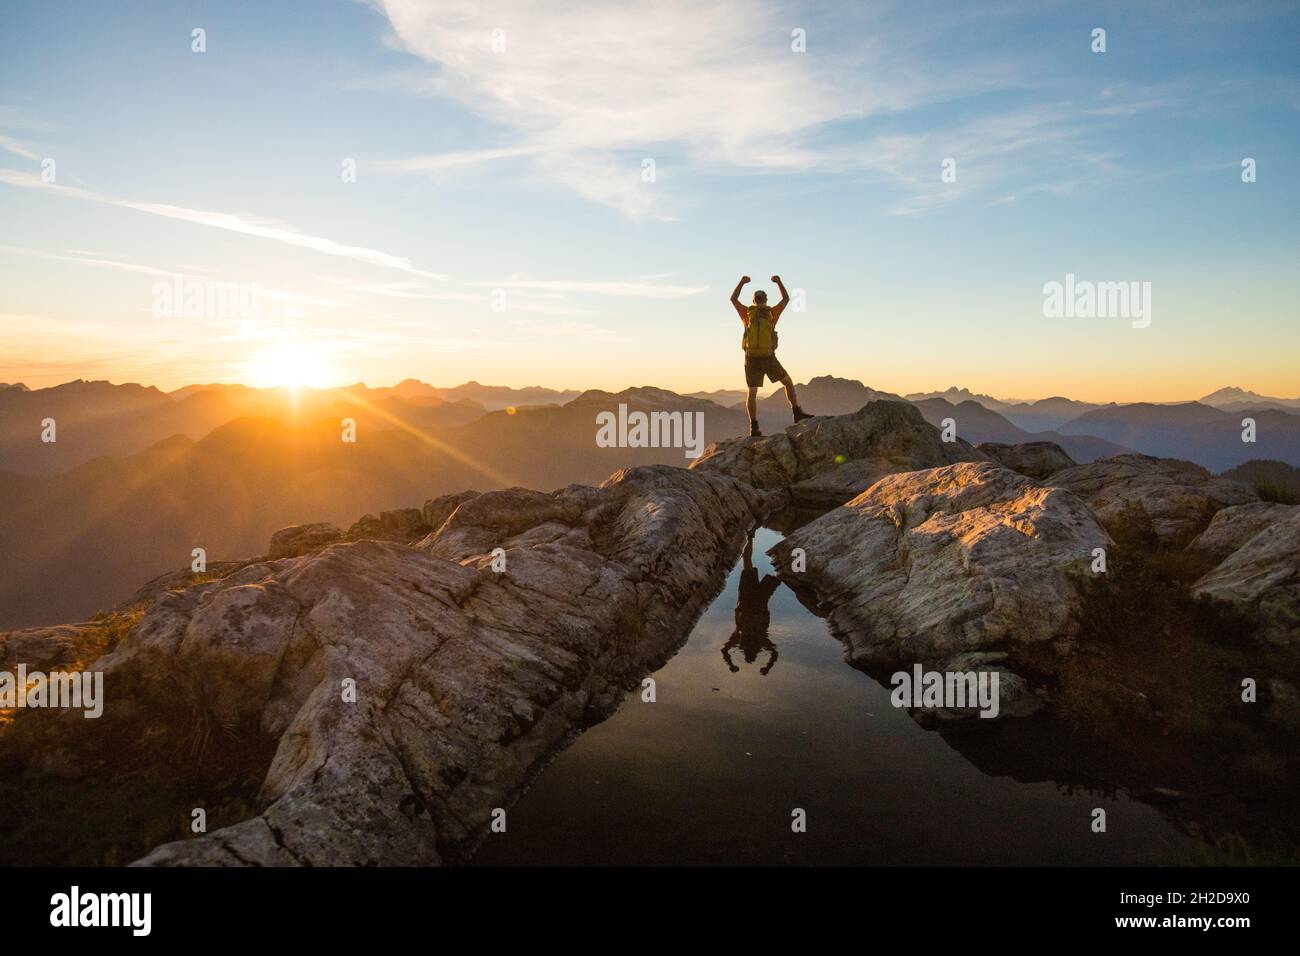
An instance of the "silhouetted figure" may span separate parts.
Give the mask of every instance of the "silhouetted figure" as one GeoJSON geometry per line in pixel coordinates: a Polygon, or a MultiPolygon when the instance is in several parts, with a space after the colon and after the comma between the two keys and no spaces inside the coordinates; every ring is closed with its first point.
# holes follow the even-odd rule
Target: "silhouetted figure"
{"type": "Polygon", "coordinates": [[[768,636],[770,617],[767,605],[771,596],[780,585],[780,579],[773,575],[764,576],[761,581],[752,561],[753,533],[751,529],[743,553],[744,566],[740,577],[735,615],[736,629],[722,648],[722,655],[730,671],[738,672],[740,668],[731,661],[730,652],[739,646],[747,663],[754,663],[761,652],[770,652],[769,662],[759,670],[764,677],[774,666],[778,657],[777,649],[768,636]]]}
{"type": "Polygon", "coordinates": [[[763,385],[764,377],[783,385],[795,423],[811,416],[800,408],[792,380],[775,355],[777,344],[776,325],[789,302],[790,297],[779,276],[774,274],[771,278],[783,296],[775,307],[768,307],[766,291],[755,291],[752,306],[741,305],[739,298],[742,288],[751,281],[749,276],[742,276],[730,299],[745,329],[741,344],[745,353],[745,375],[747,388],[746,409],[750,422],[750,437],[761,437],[757,414],[757,389],[763,385]]]}

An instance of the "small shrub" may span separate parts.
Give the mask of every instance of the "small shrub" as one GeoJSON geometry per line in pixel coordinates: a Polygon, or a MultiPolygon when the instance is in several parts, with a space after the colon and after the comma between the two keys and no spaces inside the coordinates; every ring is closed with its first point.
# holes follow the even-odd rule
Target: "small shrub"
{"type": "Polygon", "coordinates": [[[1261,479],[1254,483],[1255,490],[1263,501],[1287,505],[1295,505],[1300,504],[1300,492],[1279,483],[1261,479]]]}
{"type": "Polygon", "coordinates": [[[1288,505],[1300,504],[1300,469],[1280,460],[1270,459],[1253,459],[1222,473],[1221,477],[1243,482],[1252,486],[1264,501],[1288,505]]]}

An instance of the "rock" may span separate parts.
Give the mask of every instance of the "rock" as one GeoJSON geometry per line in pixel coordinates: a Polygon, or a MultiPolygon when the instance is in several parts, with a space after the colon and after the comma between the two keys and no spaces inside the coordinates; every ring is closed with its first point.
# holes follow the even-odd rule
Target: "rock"
{"type": "Polygon", "coordinates": [[[1235,603],[1254,614],[1260,625],[1260,636],[1267,640],[1300,648],[1300,506],[1280,506],[1285,509],[1277,520],[1249,537],[1246,542],[1193,585],[1193,593],[1235,603]]]}
{"type": "Polygon", "coordinates": [[[13,673],[18,664],[25,664],[29,670],[46,671],[68,667],[78,660],[83,644],[83,638],[91,624],[66,624],[54,626],[30,628],[0,633],[0,669],[13,673]]]}
{"type": "Polygon", "coordinates": [[[1300,693],[1294,685],[1284,680],[1270,677],[1266,683],[1269,694],[1269,701],[1265,714],[1265,719],[1286,731],[1294,733],[1300,730],[1300,693]]]}
{"type": "Polygon", "coordinates": [[[942,442],[938,429],[924,421],[918,409],[909,403],[883,400],[868,403],[855,413],[833,417],[815,417],[786,428],[783,433],[762,438],[740,438],[712,444],[690,468],[730,475],[760,490],[785,494],[798,506],[826,508],[837,506],[861,493],[884,475],[959,462],[985,460],[985,456],[964,441],[942,442]]]}
{"type": "Polygon", "coordinates": [[[437,530],[417,545],[421,549],[451,560],[460,561],[487,554],[497,547],[506,547],[514,537],[544,525],[560,525],[569,530],[581,522],[583,513],[581,501],[574,500],[572,492],[545,493],[519,488],[488,492],[462,502],[437,530]]]}
{"type": "Polygon", "coordinates": [[[997,652],[965,652],[953,655],[934,665],[933,670],[945,673],[998,673],[998,712],[996,718],[982,718],[978,706],[951,708],[921,707],[914,714],[919,723],[925,724],[932,720],[943,722],[962,720],[990,720],[1029,716],[1041,710],[1044,705],[1043,699],[1032,691],[1026,679],[1006,667],[1007,654],[997,652]]]}
{"type": "Polygon", "coordinates": [[[789,494],[792,504],[797,508],[813,511],[824,511],[839,506],[871,487],[877,480],[888,475],[917,469],[914,463],[906,458],[891,457],[882,459],[871,458],[848,461],[825,473],[800,481],[791,487],[789,494]]]}
{"type": "Polygon", "coordinates": [[[203,836],[159,846],[140,863],[148,865],[422,865],[463,860],[486,828],[493,807],[508,806],[549,756],[579,729],[609,714],[623,691],[674,651],[722,580],[765,499],[760,493],[726,476],[656,465],[619,471],[598,488],[574,486],[551,495],[515,490],[488,493],[463,501],[419,549],[381,540],[344,543],[291,560],[248,565],[225,579],[162,595],[117,650],[99,661],[110,687],[168,686],[177,673],[200,675],[218,723],[253,720],[280,742],[261,788],[257,816],[203,836]],[[471,561],[489,541],[507,547],[507,571],[477,570],[471,561]],[[343,701],[344,679],[355,680],[356,703],[343,701]]]}
{"type": "Polygon", "coordinates": [[[407,508],[380,512],[379,517],[369,514],[365,515],[351,526],[344,537],[348,540],[384,540],[408,543],[420,538],[431,530],[424,518],[423,509],[407,508]]]}
{"type": "Polygon", "coordinates": [[[342,531],[333,524],[321,522],[287,527],[273,533],[268,550],[268,557],[272,560],[287,557],[295,557],[321,548],[340,540],[342,536],[342,531]]]}
{"type": "Polygon", "coordinates": [[[1014,444],[983,442],[977,446],[978,450],[994,460],[1016,472],[1041,480],[1056,472],[1073,466],[1077,463],[1056,443],[1047,441],[1034,441],[1014,444]]]}
{"type": "MultiPolygon", "coordinates": [[[[167,572],[151,580],[137,590],[132,597],[116,606],[115,610],[121,611],[146,601],[154,599],[159,593],[191,586],[198,575],[187,566],[180,570],[167,572]]],[[[204,574],[208,579],[223,577],[236,570],[247,565],[249,561],[218,561],[208,563],[204,574]]]]}
{"type": "Polygon", "coordinates": [[[791,534],[771,551],[782,576],[794,586],[811,585],[830,611],[830,622],[848,644],[848,660],[860,664],[904,664],[945,659],[962,652],[1001,649],[1023,642],[1055,640],[1072,635],[1079,594],[1072,572],[1087,570],[1093,548],[1108,546],[1109,538],[1079,497],[1063,489],[1045,486],[992,462],[972,462],[887,476],[858,497],[791,534]],[[792,548],[803,549],[807,570],[801,573],[790,570],[792,548]]]}
{"type": "Polygon", "coordinates": [[[462,503],[476,497],[479,493],[475,491],[465,491],[458,493],[444,495],[434,499],[426,500],[420,510],[424,524],[432,531],[436,532],[458,507],[462,503]]]}
{"type": "Polygon", "coordinates": [[[997,671],[999,675],[999,717],[1023,717],[1038,712],[1044,705],[1043,698],[1031,690],[1027,680],[1007,668],[1007,655],[994,652],[967,652],[951,656],[937,665],[937,669],[948,672],[985,671],[997,671]]]}
{"type": "Polygon", "coordinates": [[[1265,502],[1257,502],[1224,508],[1216,513],[1207,528],[1190,543],[1189,549],[1206,555],[1220,561],[1243,546],[1257,533],[1282,521],[1295,512],[1297,506],[1265,502]]]}
{"type": "Polygon", "coordinates": [[[1193,463],[1128,453],[1065,469],[1048,477],[1047,483],[1073,491],[1086,501],[1102,523],[1113,534],[1121,534],[1129,509],[1141,509],[1149,516],[1156,538],[1162,546],[1183,547],[1208,525],[1215,512],[1225,507],[1258,501],[1258,494],[1248,486],[1238,482],[1212,477],[1208,471],[1193,463]]]}

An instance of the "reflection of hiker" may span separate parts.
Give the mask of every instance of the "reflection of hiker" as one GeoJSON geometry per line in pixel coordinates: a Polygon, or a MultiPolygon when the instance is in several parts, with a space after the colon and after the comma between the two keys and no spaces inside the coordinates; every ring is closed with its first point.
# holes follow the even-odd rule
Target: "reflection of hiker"
{"type": "Polygon", "coordinates": [[[732,673],[740,671],[729,656],[732,649],[739,647],[744,654],[746,663],[753,663],[760,652],[766,651],[771,654],[768,663],[760,669],[760,674],[765,676],[777,662],[778,651],[768,636],[770,617],[767,605],[770,597],[780,585],[780,579],[772,574],[761,579],[752,562],[753,534],[751,530],[743,552],[744,566],[740,577],[735,615],[736,629],[722,648],[722,655],[732,673]]]}
{"type": "Polygon", "coordinates": [[[770,381],[782,384],[791,407],[795,423],[811,416],[799,407],[793,382],[775,356],[777,344],[776,326],[790,298],[779,276],[773,275],[771,279],[781,291],[781,301],[774,307],[767,306],[767,292],[759,290],[754,293],[752,306],[743,306],[738,299],[741,289],[752,280],[747,276],[742,276],[730,299],[745,328],[742,343],[745,353],[745,376],[748,389],[746,409],[750,422],[750,436],[761,436],[757,416],[757,391],[766,376],[770,381]]]}

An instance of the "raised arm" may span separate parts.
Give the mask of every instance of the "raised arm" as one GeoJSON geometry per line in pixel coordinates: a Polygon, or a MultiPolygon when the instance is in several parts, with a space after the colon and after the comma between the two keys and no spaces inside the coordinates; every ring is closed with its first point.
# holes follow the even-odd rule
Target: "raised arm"
{"type": "Polygon", "coordinates": [[[741,319],[742,323],[748,323],[748,314],[745,308],[739,300],[740,293],[744,286],[751,281],[749,276],[742,276],[731,296],[730,301],[741,319]]]}
{"type": "Polygon", "coordinates": [[[781,293],[781,298],[778,304],[773,307],[773,326],[780,317],[790,300],[790,297],[781,279],[778,275],[774,275],[770,278],[777,286],[781,293]]]}

